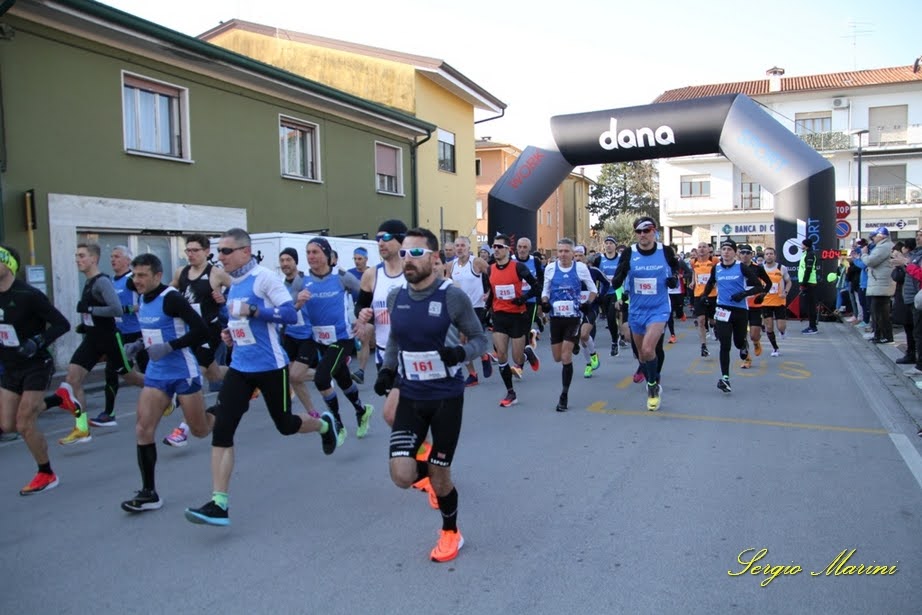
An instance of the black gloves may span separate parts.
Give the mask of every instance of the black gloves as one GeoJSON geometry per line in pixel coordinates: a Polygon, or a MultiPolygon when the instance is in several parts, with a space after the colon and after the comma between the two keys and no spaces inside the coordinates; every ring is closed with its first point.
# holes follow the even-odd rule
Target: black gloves
{"type": "Polygon", "coordinates": [[[713,298],[709,296],[704,296],[701,298],[702,304],[706,307],[708,307],[713,304],[713,298]]]}
{"type": "Polygon", "coordinates": [[[464,362],[465,358],[465,352],[462,346],[456,346],[452,347],[443,347],[438,350],[440,357],[447,368],[458,364],[464,362]]]}
{"type": "Polygon", "coordinates": [[[762,304],[765,297],[765,293],[760,293],[755,296],[754,300],[754,304],[758,305],[762,304]]]}
{"type": "Polygon", "coordinates": [[[665,283],[667,288],[674,289],[678,287],[678,278],[674,276],[666,277],[665,283]]]}
{"type": "Polygon", "coordinates": [[[75,328],[75,333],[80,334],[86,334],[87,332],[87,328],[83,323],[79,323],[75,328]]]}
{"type": "Polygon", "coordinates": [[[381,367],[378,372],[374,387],[374,392],[380,396],[386,396],[393,387],[396,377],[396,373],[391,369],[381,367]]]}
{"type": "Polygon", "coordinates": [[[519,296],[518,296],[511,300],[512,305],[523,305],[527,302],[527,298],[523,295],[519,296]]]}
{"type": "Polygon", "coordinates": [[[735,302],[739,302],[740,301],[747,296],[745,292],[738,292],[731,295],[731,300],[735,302]]]}
{"type": "Polygon", "coordinates": [[[17,350],[17,354],[21,357],[27,359],[34,357],[40,348],[43,341],[41,337],[37,335],[24,341],[17,350]]]}
{"type": "Polygon", "coordinates": [[[541,308],[542,312],[546,314],[551,312],[551,306],[549,302],[547,301],[542,301],[541,304],[541,308]]]}
{"type": "Polygon", "coordinates": [[[89,309],[87,305],[81,300],[82,301],[79,301],[76,307],[76,312],[81,313],[89,313],[89,309]]]}

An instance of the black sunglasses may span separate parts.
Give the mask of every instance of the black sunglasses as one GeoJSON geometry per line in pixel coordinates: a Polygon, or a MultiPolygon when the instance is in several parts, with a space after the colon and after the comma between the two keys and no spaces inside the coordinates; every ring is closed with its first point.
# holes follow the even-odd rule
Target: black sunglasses
{"type": "Polygon", "coordinates": [[[643,229],[635,229],[635,233],[638,234],[644,234],[653,232],[654,229],[650,228],[647,228],[643,229]]]}
{"type": "Polygon", "coordinates": [[[492,246],[494,250],[499,249],[507,249],[510,247],[509,246],[502,244],[495,244],[492,246]]]}
{"type": "Polygon", "coordinates": [[[226,256],[231,254],[238,250],[241,250],[250,246],[241,246],[239,247],[233,248],[223,247],[216,250],[221,254],[226,256]]]}
{"type": "Polygon", "coordinates": [[[387,242],[393,240],[401,241],[402,242],[404,238],[404,234],[396,234],[384,232],[385,233],[379,233],[375,236],[377,241],[382,241],[387,242]]]}

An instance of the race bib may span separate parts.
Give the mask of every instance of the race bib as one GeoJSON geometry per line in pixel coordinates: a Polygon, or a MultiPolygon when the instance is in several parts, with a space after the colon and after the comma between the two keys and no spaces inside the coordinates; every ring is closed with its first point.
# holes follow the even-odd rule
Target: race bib
{"type": "Polygon", "coordinates": [[[447,370],[437,351],[417,352],[402,351],[402,355],[405,377],[409,380],[424,381],[440,379],[447,377],[447,370]]]}
{"type": "Polygon", "coordinates": [[[235,319],[228,322],[228,327],[233,343],[237,345],[244,346],[255,344],[256,340],[251,328],[249,321],[244,319],[235,319]]]}
{"type": "Polygon", "coordinates": [[[728,322],[731,314],[730,310],[721,307],[717,307],[715,314],[715,320],[723,322],[728,322]]]}
{"type": "Polygon", "coordinates": [[[336,333],[336,327],[332,325],[328,326],[313,326],[313,337],[315,341],[321,344],[328,345],[333,344],[337,340],[336,333]]]}
{"type": "Polygon", "coordinates": [[[634,278],[634,293],[640,295],[653,295],[657,294],[657,278],[634,278]]]}
{"type": "Polygon", "coordinates": [[[516,295],[515,292],[515,286],[510,284],[506,285],[497,285],[495,288],[495,293],[497,298],[503,300],[508,300],[510,301],[514,299],[516,295]]]}
{"type": "Polygon", "coordinates": [[[145,347],[148,348],[155,344],[159,344],[164,343],[163,335],[161,329],[142,329],[142,335],[145,347]]]}
{"type": "Polygon", "coordinates": [[[710,278],[710,274],[706,274],[698,274],[696,277],[696,283],[703,286],[706,285],[710,278]]]}
{"type": "Polygon", "coordinates": [[[561,301],[555,301],[552,306],[554,316],[567,317],[572,317],[576,315],[576,311],[572,301],[566,300],[561,301]]]}
{"type": "Polygon", "coordinates": [[[94,326],[94,324],[92,316],[88,313],[81,313],[82,323],[86,326],[90,327],[94,326]]]}
{"type": "Polygon", "coordinates": [[[20,346],[20,341],[13,325],[5,324],[0,324],[0,345],[7,347],[16,347],[20,346]]]}
{"type": "Polygon", "coordinates": [[[584,290],[580,292],[580,303],[584,303],[588,302],[590,292],[586,290],[584,290]]]}
{"type": "Polygon", "coordinates": [[[772,285],[769,292],[772,294],[779,294],[779,283],[776,282],[772,284],[772,285]]]}

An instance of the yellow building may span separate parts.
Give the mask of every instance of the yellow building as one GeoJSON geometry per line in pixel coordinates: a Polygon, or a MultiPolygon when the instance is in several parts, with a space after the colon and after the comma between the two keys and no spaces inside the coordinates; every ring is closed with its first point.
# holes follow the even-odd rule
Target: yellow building
{"type": "MultiPolygon", "coordinates": [[[[407,221],[410,226],[422,226],[439,232],[441,241],[453,240],[459,235],[470,236],[476,227],[475,150],[475,111],[503,114],[505,104],[442,60],[392,51],[285,30],[235,19],[225,22],[200,36],[204,40],[337,89],[407,112],[438,127],[436,132],[420,140],[411,153],[412,168],[409,174],[411,181],[417,181],[418,204],[415,209],[416,219],[407,221]]],[[[391,216],[383,212],[369,212],[370,216],[383,219],[391,216]]],[[[385,186],[378,189],[386,194],[390,188],[385,186]]]]}

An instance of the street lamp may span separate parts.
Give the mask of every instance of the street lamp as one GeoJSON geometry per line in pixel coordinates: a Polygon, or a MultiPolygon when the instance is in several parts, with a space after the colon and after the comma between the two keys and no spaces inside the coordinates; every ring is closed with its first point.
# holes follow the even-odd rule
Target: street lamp
{"type": "Polygon", "coordinates": [[[858,139],[857,152],[857,214],[858,238],[860,239],[862,231],[862,152],[863,136],[869,133],[868,129],[853,130],[852,135],[857,135],[858,139]]]}

